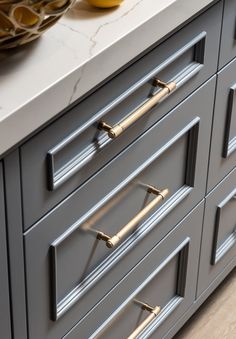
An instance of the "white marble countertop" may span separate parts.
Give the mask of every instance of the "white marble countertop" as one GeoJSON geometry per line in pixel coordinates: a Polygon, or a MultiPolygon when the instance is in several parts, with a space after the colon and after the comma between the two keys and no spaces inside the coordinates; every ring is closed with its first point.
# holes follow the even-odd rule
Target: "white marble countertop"
{"type": "Polygon", "coordinates": [[[27,46],[6,52],[0,52],[0,155],[8,150],[72,103],[136,56],[214,0],[200,0],[196,1],[184,0],[125,0],[119,8],[110,10],[104,10],[93,8],[83,0],[78,0],[72,9],[53,27],[44,34],[41,38],[27,46]]]}

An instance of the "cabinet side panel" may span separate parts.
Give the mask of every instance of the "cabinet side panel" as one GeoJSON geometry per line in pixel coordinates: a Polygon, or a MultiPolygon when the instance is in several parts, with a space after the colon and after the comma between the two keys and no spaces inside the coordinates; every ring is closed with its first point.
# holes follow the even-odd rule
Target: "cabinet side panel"
{"type": "Polygon", "coordinates": [[[10,284],[12,315],[12,319],[13,339],[27,339],[26,311],[25,292],[24,258],[23,245],[22,222],[21,191],[19,157],[18,151],[15,151],[7,156],[4,161],[6,196],[6,211],[8,235],[9,257],[9,269],[11,285],[10,284]]]}
{"type": "Polygon", "coordinates": [[[9,299],[8,276],[7,257],[6,234],[5,213],[4,194],[3,181],[2,164],[0,161],[0,309],[2,310],[0,319],[0,323],[1,337],[5,339],[11,338],[10,310],[9,303],[9,299]]]}

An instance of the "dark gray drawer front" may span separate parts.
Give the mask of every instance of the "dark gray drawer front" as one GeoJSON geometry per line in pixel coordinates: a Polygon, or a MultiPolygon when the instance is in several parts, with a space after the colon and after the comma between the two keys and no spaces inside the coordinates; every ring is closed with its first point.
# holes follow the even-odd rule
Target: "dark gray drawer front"
{"type": "Polygon", "coordinates": [[[215,77],[171,112],[125,150],[110,163],[30,230],[25,233],[26,269],[30,338],[59,338],[78,321],[158,242],[203,198],[206,184],[207,160],[209,151],[205,146],[209,144],[215,84],[215,77]],[[154,185],[161,189],[166,187],[171,190],[165,202],[158,205],[135,227],[135,231],[122,240],[118,246],[113,249],[108,249],[103,241],[97,239],[98,231],[102,231],[111,235],[115,234],[147,204],[155,197],[146,193],[146,184],[154,185]]]}
{"type": "Polygon", "coordinates": [[[1,312],[0,325],[1,337],[5,339],[10,339],[11,337],[10,311],[9,302],[8,276],[7,257],[6,234],[5,214],[4,199],[2,169],[2,164],[0,161],[0,306],[1,312]]]}
{"type": "Polygon", "coordinates": [[[151,336],[154,338],[162,338],[164,334],[168,331],[193,302],[195,297],[201,232],[202,228],[203,207],[203,203],[190,214],[139,263],[134,267],[132,271],[99,302],[92,311],[63,338],[67,339],[88,338],[101,338],[105,339],[116,338],[127,338],[133,331],[149,314],[147,311],[142,311],[137,301],[148,303],[149,305],[161,307],[161,312],[157,316],[140,334],[138,338],[147,338],[151,336]]]}
{"type": "Polygon", "coordinates": [[[206,208],[204,220],[200,265],[198,287],[198,296],[203,292],[224,268],[236,255],[236,215],[235,211],[236,207],[236,170],[234,170],[207,196],[206,203],[206,208]]]}
{"type": "Polygon", "coordinates": [[[221,71],[218,75],[215,107],[211,149],[208,185],[208,191],[211,189],[233,169],[236,165],[236,60],[234,60],[221,71]]]}
{"type": "Polygon", "coordinates": [[[223,23],[221,42],[219,65],[220,69],[222,67],[236,56],[236,1],[234,0],[225,0],[224,8],[223,23]]]}
{"type": "Polygon", "coordinates": [[[207,12],[165,42],[143,57],[70,111],[43,131],[34,137],[21,148],[22,172],[22,182],[25,230],[53,207],[78,187],[159,119],[213,74],[217,66],[217,57],[219,40],[221,4],[217,4],[207,12]],[[163,100],[161,104],[152,109],[116,139],[109,139],[106,133],[98,130],[98,124],[102,120],[111,125],[115,124],[127,116],[147,101],[157,91],[153,85],[153,80],[156,77],[168,82],[175,79],[178,88],[163,100]]]}

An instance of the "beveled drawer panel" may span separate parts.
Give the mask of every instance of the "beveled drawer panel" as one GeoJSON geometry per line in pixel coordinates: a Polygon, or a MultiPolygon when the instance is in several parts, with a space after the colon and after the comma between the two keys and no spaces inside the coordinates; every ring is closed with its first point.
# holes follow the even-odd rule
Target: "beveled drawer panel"
{"type": "Polygon", "coordinates": [[[219,66],[220,68],[230,61],[234,58],[236,57],[236,0],[225,0],[224,3],[224,9],[223,22],[221,38],[221,46],[220,51],[219,66]]]}
{"type": "Polygon", "coordinates": [[[26,273],[29,317],[29,326],[30,338],[59,338],[78,321],[121,279],[130,271],[134,265],[184,217],[205,195],[208,150],[212,117],[215,82],[214,77],[162,119],[81,187],[25,234],[26,273]],[[164,201],[160,199],[148,212],[143,215],[121,239],[117,245],[112,248],[107,247],[105,241],[97,239],[100,231],[112,236],[116,234],[156,199],[156,195],[148,192],[148,185],[152,185],[162,190],[168,188],[169,194],[164,201]]]}
{"type": "MultiPolygon", "coordinates": [[[[157,47],[141,58],[95,92],[21,147],[22,183],[25,230],[83,183],[145,131],[212,75],[216,71],[220,26],[220,14],[222,4],[218,4],[205,13],[157,47]],[[114,126],[135,113],[135,118],[129,119],[133,124],[117,138],[111,139],[106,132],[99,129],[100,124],[103,120],[109,125],[114,126]],[[154,86],[156,78],[168,83],[175,81],[176,89],[170,93],[168,89],[154,86]],[[165,93],[158,103],[152,109],[153,97],[165,93]],[[135,119],[142,114],[139,112],[145,112],[141,119],[135,119]]],[[[126,120],[125,126],[129,125],[126,120]]]]}
{"type": "Polygon", "coordinates": [[[198,296],[203,292],[231,260],[235,259],[236,253],[236,212],[235,214],[236,206],[236,168],[207,196],[203,232],[200,265],[198,287],[198,296]]]}
{"type": "Polygon", "coordinates": [[[212,189],[221,180],[236,166],[236,58],[233,61],[218,73],[216,97],[214,116],[210,160],[208,186],[208,191],[212,189]]]}
{"type": "Polygon", "coordinates": [[[63,339],[92,338],[100,339],[123,338],[128,338],[131,334],[135,335],[131,338],[162,338],[193,302],[195,297],[199,254],[203,212],[203,203],[189,215],[165,238],[133,268],[131,272],[102,299],[87,316],[87,317],[74,327],[63,339]],[[141,303],[147,304],[153,307],[160,307],[156,309],[157,315],[151,315],[149,308],[145,308],[141,303]],[[145,326],[142,321],[146,321],[145,326]],[[144,330],[140,330],[141,325],[144,330]],[[151,318],[148,322],[148,317],[151,318]]]}

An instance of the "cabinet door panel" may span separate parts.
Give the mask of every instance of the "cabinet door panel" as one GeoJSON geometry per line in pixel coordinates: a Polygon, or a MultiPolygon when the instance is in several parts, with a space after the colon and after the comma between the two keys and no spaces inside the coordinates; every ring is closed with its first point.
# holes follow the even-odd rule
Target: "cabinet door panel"
{"type": "Polygon", "coordinates": [[[236,215],[235,211],[236,207],[236,168],[206,197],[206,207],[204,221],[202,243],[200,263],[198,287],[198,297],[221,272],[236,256],[236,215]]]}
{"type": "Polygon", "coordinates": [[[224,2],[224,8],[223,23],[221,41],[220,57],[219,62],[219,67],[221,68],[222,67],[231,60],[236,57],[236,0],[227,0],[225,1],[224,2]]]}
{"type": "Polygon", "coordinates": [[[209,172],[208,183],[208,192],[236,166],[236,60],[234,60],[222,70],[218,74],[215,106],[213,127],[211,147],[209,172]]]}

